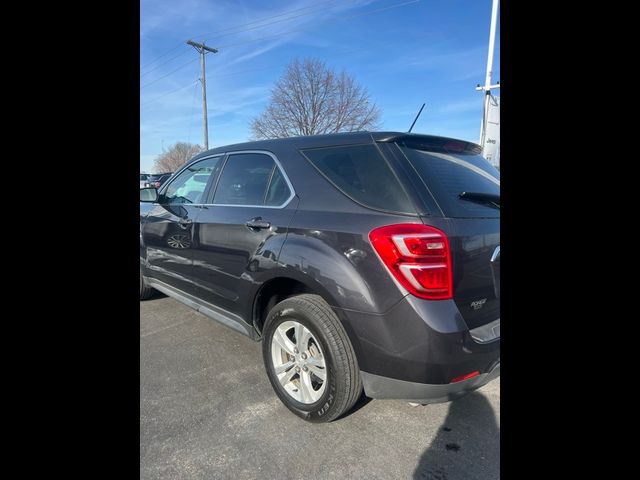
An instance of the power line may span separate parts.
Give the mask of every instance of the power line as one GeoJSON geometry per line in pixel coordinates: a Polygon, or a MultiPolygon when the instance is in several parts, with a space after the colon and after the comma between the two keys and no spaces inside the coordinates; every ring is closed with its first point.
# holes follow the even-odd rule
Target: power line
{"type": "Polygon", "coordinates": [[[140,105],[140,109],[141,108],[154,102],[164,97],[180,91],[190,87],[198,83],[198,80],[197,80],[185,86],[182,86],[177,89],[172,90],[156,97],[151,100],[144,103],[140,105]]]}
{"type": "MultiPolygon", "coordinates": [[[[288,31],[282,32],[277,34],[232,44],[223,45],[218,48],[230,48],[260,41],[267,39],[276,38],[293,33],[300,32],[308,32],[308,29],[296,29],[288,31]]],[[[338,20],[349,20],[376,13],[416,3],[417,3],[421,0],[413,0],[401,3],[351,16],[337,19],[338,20]]],[[[176,72],[193,61],[193,60],[184,64],[163,76],[156,79],[146,84],[140,88],[141,90],[163,78],[176,72]]]]}
{"type": "MultiPolygon", "coordinates": [[[[251,30],[278,23],[290,20],[291,19],[308,15],[320,10],[325,10],[328,8],[333,8],[338,5],[330,7],[323,7],[324,5],[337,2],[337,0],[328,0],[323,2],[293,10],[288,12],[259,20],[231,27],[213,32],[208,32],[200,35],[197,37],[204,37],[208,35],[217,34],[223,32],[230,32],[228,33],[223,33],[215,37],[209,37],[212,38],[218,38],[224,36],[251,30]],[[245,27],[283,16],[287,16],[286,18],[248,28],[244,28],[240,29],[240,27],[245,27]],[[303,10],[308,10],[312,9],[311,11],[296,15],[288,16],[293,13],[303,10]],[[234,32],[237,28],[239,30],[234,32]]],[[[352,2],[358,0],[348,0],[352,2]]],[[[380,0],[373,0],[374,2],[380,0]]]]}
{"type": "Polygon", "coordinates": [[[189,51],[184,51],[177,55],[172,57],[168,60],[159,64],[153,68],[149,70],[144,73],[140,74],[141,78],[150,73],[156,70],[162,66],[180,57],[185,55],[189,51]]]}
{"type": "MultiPolygon", "coordinates": [[[[286,21],[295,18],[313,13],[317,10],[323,10],[317,7],[330,3],[334,3],[338,0],[328,0],[326,1],[309,6],[291,10],[280,14],[267,17],[261,19],[227,28],[213,32],[209,32],[199,35],[193,37],[196,38],[200,38],[209,34],[225,32],[246,26],[252,25],[276,18],[289,15],[304,10],[313,9],[311,12],[287,18],[249,29],[259,28],[283,21],[286,21]]],[[[183,41],[166,52],[157,57],[153,60],[144,64],[140,68],[141,70],[154,63],[161,58],[183,46],[183,41]]],[[[240,30],[236,32],[229,33],[227,34],[240,33],[245,30],[240,30]]],[[[219,35],[217,38],[225,35],[219,35]]]]}
{"type": "MultiPolygon", "coordinates": [[[[265,70],[275,68],[281,68],[287,66],[287,64],[279,64],[277,65],[273,65],[248,69],[227,73],[219,74],[214,71],[216,78],[239,75],[256,71],[265,70]]],[[[342,51],[338,51],[331,54],[331,58],[346,54],[359,52],[360,51],[371,51],[371,46],[364,47],[342,51]]],[[[430,34],[426,34],[414,38],[419,38],[422,36],[426,36],[430,34]]],[[[380,49],[385,47],[377,47],[380,49]]]]}
{"type": "Polygon", "coordinates": [[[141,87],[140,86],[140,90],[141,90],[154,83],[174,73],[188,65],[197,61],[198,61],[198,57],[183,64],[174,70],[148,83],[141,87]]]}
{"type": "Polygon", "coordinates": [[[181,47],[182,47],[183,43],[181,43],[174,47],[157,57],[153,60],[151,61],[146,63],[140,67],[140,70],[142,70],[148,66],[156,62],[156,61],[181,47]]]}
{"type": "MultiPolygon", "coordinates": [[[[401,3],[373,10],[359,14],[337,19],[338,20],[349,20],[376,13],[417,3],[421,0],[411,0],[406,2],[401,3]]],[[[230,48],[271,38],[275,38],[292,33],[303,31],[308,33],[308,29],[296,29],[288,31],[282,32],[277,34],[232,44],[223,45],[217,48],[230,48]]],[[[174,70],[146,84],[140,88],[141,90],[154,83],[178,71],[184,67],[197,60],[197,58],[179,66],[179,67],[174,70]]]]}
{"type": "MultiPolygon", "coordinates": [[[[238,33],[242,33],[256,29],[265,27],[273,24],[282,22],[286,21],[311,14],[316,12],[316,10],[312,10],[314,11],[304,13],[297,15],[292,16],[282,19],[248,28],[238,30],[234,32],[225,33],[214,37],[209,37],[208,40],[214,39],[238,33]]],[[[319,8],[318,7],[317,11],[324,11],[328,8],[334,8],[335,7],[319,8]]],[[[331,1],[322,3],[333,3],[337,0],[333,0],[331,1]]],[[[377,1],[381,0],[373,0],[373,2],[377,1]]],[[[316,7],[319,5],[315,5],[312,7],[316,7]]]]}
{"type": "MultiPolygon", "coordinates": [[[[291,33],[302,32],[308,32],[308,29],[294,29],[276,34],[246,41],[223,45],[222,45],[217,48],[229,48],[256,42],[268,39],[280,37],[291,33]]],[[[374,10],[351,16],[337,19],[338,20],[349,20],[360,17],[404,6],[411,4],[417,3],[421,0],[412,0],[409,1],[374,10]]]]}
{"type": "MultiPolygon", "coordinates": [[[[270,69],[275,68],[279,68],[287,66],[287,64],[280,64],[276,65],[272,65],[263,67],[259,67],[238,71],[227,73],[218,74],[217,72],[214,72],[216,78],[238,75],[252,72],[257,71],[270,69]]],[[[370,45],[363,47],[334,52],[331,55],[331,59],[342,55],[364,51],[371,51],[372,47],[370,45]]],[[[412,37],[412,41],[418,39],[431,35],[431,33],[430,32],[412,37]]],[[[376,50],[383,50],[392,46],[387,44],[382,46],[376,47],[376,50]]]]}
{"type": "MultiPolygon", "coordinates": [[[[214,73],[217,79],[218,78],[239,75],[243,75],[247,73],[258,71],[285,67],[287,64],[279,64],[275,65],[272,65],[247,69],[233,72],[218,74],[216,70],[214,73]]],[[[368,45],[369,46],[339,51],[332,53],[332,58],[338,57],[342,55],[364,51],[371,51],[372,46],[368,45]]],[[[168,92],[142,105],[146,105],[152,103],[161,98],[191,86],[199,82],[196,79],[195,81],[179,89],[168,92]]],[[[428,32],[423,34],[412,37],[412,41],[418,39],[432,35],[428,32]]],[[[376,47],[376,50],[384,50],[385,48],[392,47],[389,45],[384,45],[382,46],[376,47]]],[[[194,88],[194,92],[198,91],[194,88]]],[[[195,101],[195,94],[194,96],[194,103],[195,101]]]]}

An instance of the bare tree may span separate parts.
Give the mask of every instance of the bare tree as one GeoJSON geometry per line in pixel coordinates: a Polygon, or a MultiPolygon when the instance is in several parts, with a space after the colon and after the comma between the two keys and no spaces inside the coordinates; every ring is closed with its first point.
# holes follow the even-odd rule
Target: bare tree
{"type": "Polygon", "coordinates": [[[154,161],[154,170],[159,173],[166,172],[174,172],[185,163],[197,154],[204,150],[201,146],[183,142],[177,142],[168,149],[163,151],[154,161]]]}
{"type": "Polygon", "coordinates": [[[340,132],[346,132],[377,129],[381,111],[374,103],[370,102],[367,90],[356,83],[355,79],[344,72],[337,74],[326,66],[322,61],[315,59],[293,60],[272,90],[270,102],[264,112],[251,121],[252,136],[257,139],[285,137],[340,132]]]}

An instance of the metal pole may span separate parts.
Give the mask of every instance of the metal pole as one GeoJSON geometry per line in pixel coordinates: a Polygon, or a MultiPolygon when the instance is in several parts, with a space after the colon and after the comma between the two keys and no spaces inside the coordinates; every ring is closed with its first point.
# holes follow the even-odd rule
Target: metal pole
{"type": "Polygon", "coordinates": [[[487,123],[489,103],[490,91],[485,91],[483,106],[483,114],[481,126],[481,132],[480,145],[482,148],[484,154],[484,145],[486,129],[486,123],[487,123]]]}
{"type": "Polygon", "coordinates": [[[205,59],[205,53],[204,49],[200,49],[201,61],[201,70],[202,74],[201,81],[202,88],[203,110],[203,124],[204,146],[205,150],[208,150],[208,123],[207,110],[206,87],[205,59]]]}
{"type": "Polygon", "coordinates": [[[499,0],[493,0],[491,22],[490,30],[489,47],[486,76],[485,83],[485,88],[489,91],[491,84],[492,70],[494,53],[495,39],[496,28],[498,7],[499,0]]]}
{"type": "Polygon", "coordinates": [[[189,40],[186,43],[194,47],[199,53],[201,57],[201,77],[203,108],[203,124],[204,146],[205,150],[208,150],[208,122],[207,111],[206,88],[205,54],[208,52],[217,53],[217,49],[205,46],[204,41],[203,43],[199,43],[189,40]]]}
{"type": "Polygon", "coordinates": [[[491,82],[493,62],[495,41],[495,37],[497,22],[497,17],[499,0],[493,0],[492,9],[490,29],[489,46],[485,84],[482,89],[485,93],[483,113],[483,119],[481,129],[480,145],[484,148],[484,144],[486,127],[486,120],[487,118],[489,105],[488,105],[491,87],[492,87],[491,82]]]}

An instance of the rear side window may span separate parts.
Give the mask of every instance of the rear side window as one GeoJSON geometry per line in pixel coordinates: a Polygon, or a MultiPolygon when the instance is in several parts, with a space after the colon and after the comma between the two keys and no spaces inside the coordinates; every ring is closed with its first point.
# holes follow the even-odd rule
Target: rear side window
{"type": "Polygon", "coordinates": [[[317,169],[338,189],[353,200],[367,207],[380,210],[405,213],[415,211],[402,187],[386,161],[374,145],[354,145],[305,150],[301,151],[317,169]]]}
{"type": "Polygon", "coordinates": [[[500,210],[484,202],[463,199],[458,196],[463,192],[471,192],[500,196],[500,173],[479,154],[448,153],[428,151],[398,145],[418,175],[422,182],[435,198],[446,216],[466,218],[500,217],[500,210]]]}
{"type": "Polygon", "coordinates": [[[291,195],[291,191],[284,179],[282,173],[274,161],[269,155],[258,153],[242,153],[240,154],[231,154],[228,159],[221,174],[214,197],[213,203],[221,205],[268,206],[282,206],[291,195]]]}
{"type": "Polygon", "coordinates": [[[265,205],[270,206],[275,206],[282,205],[287,200],[290,195],[290,191],[279,168],[275,168],[273,173],[268,191],[266,196],[265,205]]]}

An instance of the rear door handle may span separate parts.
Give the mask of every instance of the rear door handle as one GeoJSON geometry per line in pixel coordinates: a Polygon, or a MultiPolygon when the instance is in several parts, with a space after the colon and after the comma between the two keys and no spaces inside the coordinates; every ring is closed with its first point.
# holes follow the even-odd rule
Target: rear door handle
{"type": "Polygon", "coordinates": [[[260,218],[255,218],[250,220],[249,220],[244,224],[248,227],[254,229],[267,229],[271,227],[271,223],[260,218]]]}

